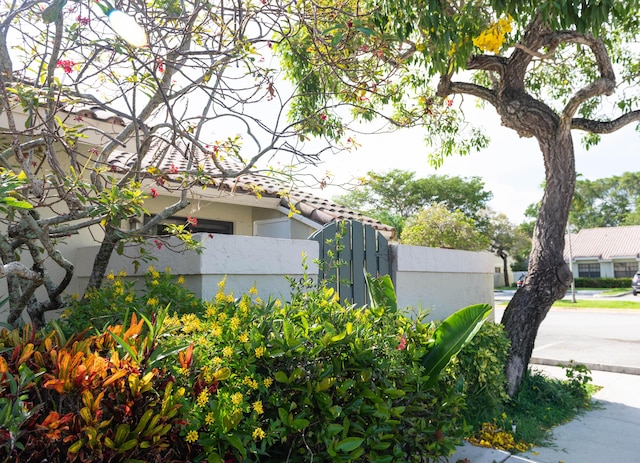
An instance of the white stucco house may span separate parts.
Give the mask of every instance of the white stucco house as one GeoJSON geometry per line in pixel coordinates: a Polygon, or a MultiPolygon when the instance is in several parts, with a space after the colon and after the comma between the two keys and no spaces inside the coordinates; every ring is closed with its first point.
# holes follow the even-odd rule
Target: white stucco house
{"type": "Polygon", "coordinates": [[[632,226],[606,227],[599,228],[583,229],[577,233],[568,235],[565,240],[564,258],[567,263],[571,262],[574,277],[593,278],[630,278],[640,269],[640,225],[632,226]]]}

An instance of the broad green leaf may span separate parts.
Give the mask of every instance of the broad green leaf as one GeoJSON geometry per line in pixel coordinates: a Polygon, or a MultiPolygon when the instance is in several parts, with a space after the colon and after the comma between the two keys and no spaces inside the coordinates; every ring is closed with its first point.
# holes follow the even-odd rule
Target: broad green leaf
{"type": "Polygon", "coordinates": [[[433,387],[437,382],[438,377],[440,373],[454,356],[461,350],[464,345],[470,341],[486,320],[492,308],[489,304],[479,304],[467,307],[456,312],[448,317],[440,324],[434,333],[434,342],[428,352],[420,361],[425,368],[425,373],[428,377],[426,387],[433,387]]]}

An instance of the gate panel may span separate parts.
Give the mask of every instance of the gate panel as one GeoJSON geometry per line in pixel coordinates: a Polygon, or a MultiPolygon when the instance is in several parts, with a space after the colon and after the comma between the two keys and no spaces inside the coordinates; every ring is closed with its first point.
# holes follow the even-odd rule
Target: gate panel
{"type": "Polygon", "coordinates": [[[320,255],[323,262],[319,270],[319,278],[326,286],[333,287],[338,293],[341,301],[346,300],[351,303],[362,305],[366,304],[368,300],[364,271],[374,276],[388,275],[390,271],[388,242],[384,236],[369,225],[364,225],[359,222],[344,221],[328,223],[324,228],[313,234],[310,238],[318,242],[320,246],[320,255]]]}

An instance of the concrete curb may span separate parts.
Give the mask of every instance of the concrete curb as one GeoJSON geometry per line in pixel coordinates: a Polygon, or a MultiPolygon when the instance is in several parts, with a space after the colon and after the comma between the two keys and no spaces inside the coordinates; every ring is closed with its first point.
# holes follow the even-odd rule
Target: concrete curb
{"type": "MultiPolygon", "coordinates": [[[[584,365],[591,370],[634,375],[640,375],[640,368],[631,366],[613,365],[583,362],[573,362],[574,363],[578,363],[584,365]]],[[[535,364],[539,365],[569,367],[572,361],[558,360],[532,357],[529,364],[535,364]]]]}

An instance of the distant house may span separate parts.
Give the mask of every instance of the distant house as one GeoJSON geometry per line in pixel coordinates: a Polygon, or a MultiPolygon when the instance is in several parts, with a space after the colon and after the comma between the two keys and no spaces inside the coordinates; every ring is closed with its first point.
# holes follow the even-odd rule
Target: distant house
{"type": "Polygon", "coordinates": [[[606,227],[601,228],[583,229],[576,234],[570,234],[565,241],[564,258],[567,263],[572,259],[574,277],[593,278],[630,278],[640,269],[640,225],[634,226],[606,227]]]}

